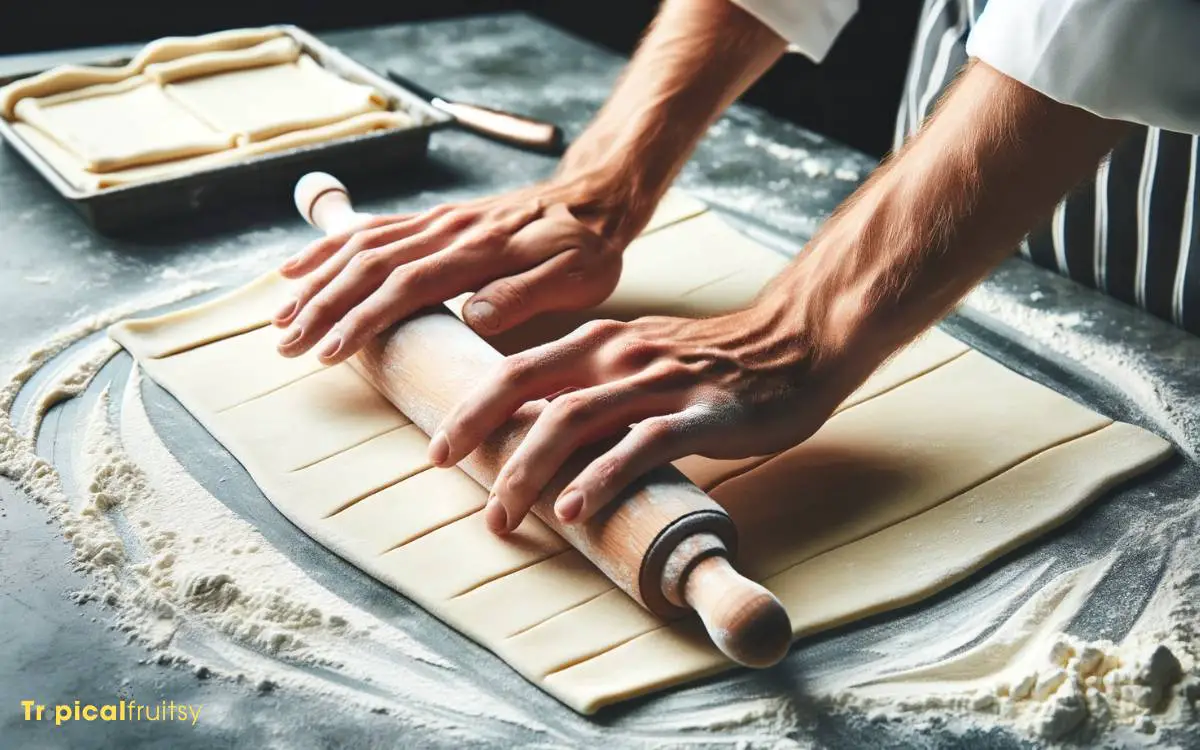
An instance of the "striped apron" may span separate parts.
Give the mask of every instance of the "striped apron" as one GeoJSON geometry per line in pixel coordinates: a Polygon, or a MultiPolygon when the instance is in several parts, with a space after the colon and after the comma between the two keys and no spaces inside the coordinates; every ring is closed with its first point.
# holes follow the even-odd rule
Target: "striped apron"
{"type": "MultiPolygon", "coordinates": [[[[1195,217],[1197,202],[1198,152],[1196,136],[1140,126],[1110,154],[1094,174],[1059,204],[1049,222],[1031,232],[1018,250],[1025,259],[1149,312],[1195,334],[1200,334],[1200,217],[1195,217]]],[[[895,129],[895,147],[916,130],[966,60],[965,41],[987,0],[925,0],[895,129]]]]}

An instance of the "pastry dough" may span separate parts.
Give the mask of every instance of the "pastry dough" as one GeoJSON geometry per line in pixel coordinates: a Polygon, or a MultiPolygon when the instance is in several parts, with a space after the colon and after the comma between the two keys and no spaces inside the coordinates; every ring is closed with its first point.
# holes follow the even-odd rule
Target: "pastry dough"
{"type": "Polygon", "coordinates": [[[310,56],[302,55],[294,62],[196,77],[165,86],[166,92],[220,132],[234,135],[239,143],[259,141],[288,132],[322,126],[368,112],[386,109],[387,101],[370,87],[349,82],[320,67],[310,56]]]}
{"type": "MultiPolygon", "coordinates": [[[[664,624],[643,610],[537,519],[529,516],[510,539],[491,536],[479,515],[487,494],[457,469],[432,469],[424,455],[428,439],[345,364],[324,370],[311,359],[285,360],[275,354],[268,319],[287,291],[287,282],[273,274],[214,302],[157,318],[118,324],[110,334],[132,352],[148,375],[172,393],[243,463],[273,504],[306,533],[501,656],[533,682],[580,712],[730,668],[693,619],[664,624]]],[[[677,466],[727,508],[740,527],[743,569],[781,596],[798,637],[915,601],[947,586],[1026,540],[1057,525],[1111,485],[1148,468],[1170,454],[1170,444],[1144,430],[1108,419],[993,362],[934,329],[879,369],[812,439],[779,455],[738,461],[682,460],[677,466]]],[[[645,311],[714,314],[746,305],[785,261],[733,231],[678,193],[665,201],[648,232],[630,246],[621,284],[594,315],[629,317],[645,311]]],[[[546,316],[499,343],[512,348],[558,333],[580,316],[546,316]]]]}
{"type": "Polygon", "coordinates": [[[168,161],[228,149],[234,145],[234,135],[215,129],[170,97],[154,81],[139,76],[116,83],[99,85],[43,98],[25,98],[16,104],[15,110],[18,117],[73,153],[89,172],[103,172],[150,163],[168,161]]]}
{"type": "Polygon", "coordinates": [[[367,113],[325,126],[297,131],[201,156],[101,173],[88,172],[75,156],[34,128],[20,122],[14,124],[14,129],[27,142],[70,184],[79,190],[88,192],[183,174],[189,174],[267,154],[303,148],[380,131],[412,126],[413,120],[401,112],[381,111],[367,113]]]}
{"type": "Polygon", "coordinates": [[[115,83],[140,74],[150,65],[168,62],[188,56],[248,48],[281,36],[285,33],[277,28],[228,30],[195,37],[168,37],[157,40],[147,45],[125,65],[110,67],[64,65],[28,78],[21,79],[0,88],[0,116],[10,120],[14,118],[16,102],[28,97],[42,97],[98,84],[115,83]]]}
{"type": "Polygon", "coordinates": [[[248,70],[259,67],[296,62],[302,52],[299,44],[289,37],[281,36],[249,48],[233,50],[213,50],[176,59],[147,65],[143,71],[143,75],[161,85],[202,76],[209,76],[228,71],[248,70]]]}
{"type": "Polygon", "coordinates": [[[412,126],[413,120],[404,113],[387,110],[390,102],[371,87],[341,79],[302,53],[299,43],[279,29],[229,31],[192,39],[166,39],[150,44],[125,66],[112,68],[64,67],[0,88],[0,114],[13,121],[14,130],[77,190],[87,192],[199,171],[268,153],[299,148],[379,130],[412,126]]]}

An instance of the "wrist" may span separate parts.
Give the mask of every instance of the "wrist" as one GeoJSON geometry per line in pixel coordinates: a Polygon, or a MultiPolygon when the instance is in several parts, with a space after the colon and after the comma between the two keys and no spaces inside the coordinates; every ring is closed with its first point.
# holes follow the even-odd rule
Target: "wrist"
{"type": "Polygon", "coordinates": [[[847,210],[830,219],[815,238],[806,245],[790,268],[764,291],[757,304],[800,339],[796,344],[808,351],[814,368],[825,373],[848,394],[884,360],[932,321],[903,304],[905,293],[896,272],[895,260],[878,251],[882,246],[900,256],[923,255],[920,236],[903,231],[912,225],[895,221],[895,212],[903,213],[889,187],[879,186],[863,195],[847,210]]]}
{"type": "Polygon", "coordinates": [[[638,235],[648,222],[659,201],[668,188],[670,183],[650,179],[648,174],[617,154],[611,157],[594,153],[585,153],[569,160],[564,156],[564,162],[551,181],[575,216],[581,221],[622,249],[638,235]]]}

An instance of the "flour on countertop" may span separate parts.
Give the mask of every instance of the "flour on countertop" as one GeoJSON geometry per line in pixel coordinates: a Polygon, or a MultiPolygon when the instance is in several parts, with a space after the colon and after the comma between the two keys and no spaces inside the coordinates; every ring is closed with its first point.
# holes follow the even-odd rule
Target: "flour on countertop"
{"type": "Polygon", "coordinates": [[[26,421],[25,435],[32,439],[37,425],[50,408],[61,402],[79,395],[85,390],[101,367],[120,350],[120,346],[108,338],[102,338],[85,347],[51,378],[36,391],[33,397],[33,403],[26,421]]]}
{"type": "Polygon", "coordinates": [[[1028,306],[1029,301],[1040,301],[1037,291],[1018,297],[996,290],[985,283],[971,292],[964,301],[965,309],[982,312],[1009,325],[1034,341],[1077,363],[1102,378],[1134,402],[1158,423],[1170,429],[1167,437],[1192,458],[1200,460],[1200,410],[1187,408],[1186,399],[1146,363],[1147,352],[1139,352],[1120,342],[1106,341],[1088,331],[1092,324],[1083,313],[1042,310],[1028,306]]]}
{"type": "MultiPolygon", "coordinates": [[[[13,407],[18,394],[28,381],[53,358],[77,342],[130,315],[192,297],[215,288],[211,283],[190,281],[164,293],[157,293],[83,317],[47,338],[16,361],[14,370],[0,388],[0,476],[13,480],[20,489],[48,507],[52,516],[58,515],[66,507],[66,499],[59,476],[52,465],[37,455],[34,441],[19,432],[13,420],[13,407]]],[[[73,377],[90,379],[87,367],[77,370],[73,377]]],[[[36,426],[42,415],[34,412],[30,433],[36,433],[36,426]]],[[[100,364],[93,359],[90,364],[98,368],[100,364]]]]}
{"type": "Polygon", "coordinates": [[[1063,632],[1107,567],[1106,559],[1059,576],[1045,586],[982,642],[953,656],[922,666],[901,670],[842,691],[833,700],[840,708],[872,714],[885,720],[946,712],[968,722],[1002,721],[1031,736],[1054,742],[1069,734],[1077,741],[1117,734],[1155,735],[1160,726],[1195,724],[1200,673],[1196,660],[1195,599],[1200,593],[1200,560],[1193,549],[1176,558],[1173,573],[1132,632],[1118,644],[1106,640],[1083,641],[1063,632]]]}

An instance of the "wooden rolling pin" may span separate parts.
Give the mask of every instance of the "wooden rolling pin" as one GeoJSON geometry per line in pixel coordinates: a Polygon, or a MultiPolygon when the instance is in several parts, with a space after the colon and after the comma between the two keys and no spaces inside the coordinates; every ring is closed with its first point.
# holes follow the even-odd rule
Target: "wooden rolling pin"
{"type": "MultiPolygon", "coordinates": [[[[736,544],[736,529],[725,511],[671,465],[663,466],[648,473],[595,516],[582,524],[562,524],[553,511],[554,500],[567,483],[610,443],[580,449],[548,485],[533,508],[535,515],[581,552],[634,599],[656,615],[673,619],[695,609],[715,644],[734,661],[752,667],[766,667],[781,661],[791,642],[791,625],[784,607],[770,591],[739,574],[729,562],[736,544]]],[[[418,313],[384,332],[349,363],[427,434],[432,434],[452,407],[472,390],[482,376],[504,359],[501,355],[442,305],[418,313]]],[[[328,173],[309,173],[296,184],[296,207],[309,223],[329,234],[347,232],[372,217],[353,211],[346,188],[328,173]]],[[[459,465],[461,469],[488,489],[547,401],[530,402],[459,465]]]]}

